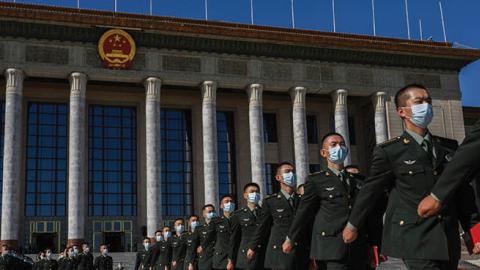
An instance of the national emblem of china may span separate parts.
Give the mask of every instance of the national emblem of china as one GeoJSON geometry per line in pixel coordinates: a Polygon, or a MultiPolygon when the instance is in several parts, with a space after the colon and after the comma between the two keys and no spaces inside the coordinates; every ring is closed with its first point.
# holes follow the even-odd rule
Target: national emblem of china
{"type": "Polygon", "coordinates": [[[111,29],[103,34],[100,39],[98,45],[99,54],[101,59],[103,63],[107,68],[116,69],[128,69],[131,65],[134,58],[136,52],[136,48],[135,43],[133,39],[128,33],[123,30],[119,29],[111,29]]]}

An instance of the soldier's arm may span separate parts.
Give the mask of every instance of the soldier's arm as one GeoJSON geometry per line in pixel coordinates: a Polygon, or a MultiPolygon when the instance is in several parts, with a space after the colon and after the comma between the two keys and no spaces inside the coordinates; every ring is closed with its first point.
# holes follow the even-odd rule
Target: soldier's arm
{"type": "Polygon", "coordinates": [[[480,163],[480,120],[478,120],[471,132],[467,136],[457,150],[451,162],[448,164],[432,190],[432,193],[442,202],[446,201],[448,198],[463,182],[467,182],[472,180],[474,176],[480,173],[480,166],[477,165],[480,163]]]}
{"type": "Polygon", "coordinates": [[[235,264],[236,259],[238,252],[239,245],[241,240],[242,233],[241,228],[239,221],[238,214],[236,216],[235,213],[232,217],[232,222],[231,235],[229,241],[228,258],[235,264]]]}
{"type": "Polygon", "coordinates": [[[136,260],[134,270],[138,270],[140,266],[141,262],[141,257],[140,253],[137,252],[136,260]]]}
{"type": "Polygon", "coordinates": [[[300,201],[299,205],[292,223],[289,230],[288,237],[293,244],[297,243],[301,237],[306,225],[314,218],[317,212],[320,205],[320,198],[318,194],[317,189],[313,180],[309,177],[308,177],[304,187],[305,192],[300,201]]]}
{"type": "Polygon", "coordinates": [[[96,257],[94,261],[93,268],[94,270],[98,270],[99,268],[98,266],[99,264],[98,260],[99,262],[99,257],[96,257]]]}
{"type": "Polygon", "coordinates": [[[463,230],[467,232],[475,225],[480,222],[480,215],[477,208],[475,198],[475,193],[473,187],[468,183],[463,183],[458,189],[455,193],[455,200],[448,203],[455,203],[458,215],[459,220],[463,230]]]}
{"type": "Polygon", "coordinates": [[[249,243],[248,248],[254,250],[254,251],[261,247],[261,246],[265,245],[266,239],[266,235],[268,235],[270,231],[272,226],[273,220],[271,213],[270,204],[269,204],[266,199],[265,202],[262,206],[262,210],[260,211],[259,222],[259,226],[257,227],[253,236],[249,243]]]}
{"type": "Polygon", "coordinates": [[[386,154],[383,148],[379,146],[375,147],[371,168],[371,176],[366,179],[355,200],[347,227],[360,228],[364,224],[366,219],[375,206],[372,202],[377,202],[380,197],[384,195],[385,191],[391,187],[391,183],[395,178],[386,154]]]}

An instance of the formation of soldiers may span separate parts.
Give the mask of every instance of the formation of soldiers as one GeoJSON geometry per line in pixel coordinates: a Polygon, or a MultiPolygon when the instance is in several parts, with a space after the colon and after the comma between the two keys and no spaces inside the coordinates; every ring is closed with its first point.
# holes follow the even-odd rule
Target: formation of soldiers
{"type": "MultiPolygon", "coordinates": [[[[144,238],[143,249],[137,253],[134,270],[190,270],[233,269],[256,270],[268,269],[277,270],[307,270],[311,269],[330,270],[360,270],[373,269],[390,256],[402,259],[408,269],[456,270],[460,257],[459,223],[464,232],[468,234],[471,228],[479,223],[480,217],[475,201],[475,195],[469,181],[479,172],[480,150],[480,120],[455,155],[458,142],[431,134],[428,127],[433,118],[432,98],[424,85],[406,85],[395,94],[395,102],[398,116],[402,119],[405,129],[402,135],[376,146],[368,177],[362,175],[357,166],[343,166],[349,151],[341,134],[333,132],[323,136],[320,154],[325,160],[326,168],[309,176],[303,185],[297,186],[294,166],[287,162],[281,163],[276,172],[275,179],[280,183],[280,191],[261,200],[259,184],[249,183],[243,187],[243,207],[235,209],[234,197],[228,194],[220,199],[219,212],[214,204],[203,205],[201,218],[196,215],[176,219],[172,228],[167,226],[156,231],[154,239],[144,238]],[[457,177],[455,170],[460,168],[462,175],[457,177]]],[[[101,245],[101,255],[94,260],[87,245],[83,245],[81,253],[76,247],[67,248],[58,263],[52,260],[50,250],[45,250],[35,269],[112,269],[112,259],[108,256],[107,245],[101,245]]],[[[473,243],[473,253],[480,253],[480,243],[473,243]]]]}

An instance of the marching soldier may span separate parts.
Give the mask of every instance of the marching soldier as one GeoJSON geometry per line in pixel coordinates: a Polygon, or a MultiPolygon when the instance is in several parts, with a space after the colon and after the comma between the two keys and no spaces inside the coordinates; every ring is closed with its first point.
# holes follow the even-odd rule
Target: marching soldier
{"type": "Polygon", "coordinates": [[[94,258],[89,246],[88,243],[83,243],[82,246],[82,254],[81,252],[78,256],[79,265],[78,263],[78,270],[92,270],[93,268],[93,262],[94,258]]]}
{"type": "Polygon", "coordinates": [[[58,263],[53,257],[52,251],[49,249],[48,248],[45,252],[46,255],[45,262],[44,262],[42,270],[57,270],[59,267],[58,263]]]}
{"type": "Polygon", "coordinates": [[[186,241],[187,233],[185,232],[184,219],[182,218],[177,218],[174,223],[175,233],[172,237],[170,243],[171,244],[172,256],[171,261],[172,259],[171,268],[173,270],[182,270],[184,266],[185,257],[186,249],[186,241]]]}
{"type": "Polygon", "coordinates": [[[322,140],[321,156],[327,160],[327,170],[310,175],[307,179],[305,185],[305,193],[302,197],[287,237],[283,245],[284,253],[290,253],[293,247],[300,244],[302,234],[307,229],[306,225],[311,223],[314,217],[311,248],[311,257],[316,260],[316,264],[320,270],[341,269],[355,269],[362,270],[366,269],[368,262],[368,249],[364,235],[354,244],[349,245],[344,243],[342,237],[342,230],[346,223],[352,206],[359,187],[359,182],[355,175],[347,173],[344,169],[343,163],[348,154],[348,149],[342,136],[337,133],[328,133],[322,140]]]}
{"type": "Polygon", "coordinates": [[[195,270],[197,265],[197,249],[199,242],[198,232],[199,222],[199,217],[196,215],[191,215],[188,220],[189,226],[189,230],[186,234],[185,240],[186,242],[185,260],[184,265],[184,270],[195,270]]]}
{"type": "Polygon", "coordinates": [[[215,229],[216,217],[215,208],[212,204],[208,204],[202,207],[202,211],[205,222],[198,230],[199,236],[199,245],[197,249],[198,259],[198,270],[213,270],[213,260],[215,240],[215,229]]]}
{"type": "Polygon", "coordinates": [[[156,244],[152,248],[151,256],[148,263],[150,267],[154,270],[165,270],[166,267],[169,267],[171,259],[171,249],[169,241],[171,234],[170,227],[166,226],[159,231],[155,232],[156,238],[156,244]]]}
{"type": "Polygon", "coordinates": [[[213,269],[226,269],[228,261],[228,251],[231,229],[231,215],[235,208],[235,204],[231,195],[224,195],[220,201],[220,209],[222,209],[222,216],[216,220],[216,241],[214,249],[215,251],[213,259],[213,269]]]}
{"type": "Polygon", "coordinates": [[[135,265],[134,270],[137,270],[148,269],[148,260],[150,257],[151,251],[150,244],[151,246],[151,241],[148,237],[143,240],[143,244],[144,250],[141,250],[137,252],[135,265]]]}
{"type": "Polygon", "coordinates": [[[65,269],[66,258],[67,250],[66,248],[65,250],[61,251],[59,255],[58,262],[58,269],[61,270],[65,269]]]}
{"type": "Polygon", "coordinates": [[[94,265],[94,270],[113,270],[113,261],[112,257],[108,255],[108,248],[106,244],[102,244],[100,247],[100,254],[99,256],[95,258],[94,265]]]}
{"type": "Polygon", "coordinates": [[[382,244],[383,253],[388,256],[402,258],[408,269],[430,269],[435,270],[456,269],[460,258],[460,246],[458,222],[460,221],[464,230],[469,230],[478,220],[478,215],[471,186],[463,184],[459,189],[457,195],[446,203],[439,215],[431,217],[421,218],[417,215],[417,207],[422,198],[431,193],[432,188],[440,176],[445,166],[449,162],[457,146],[456,141],[431,135],[427,127],[433,118],[433,111],[431,97],[426,88],[420,85],[408,85],[396,92],[395,99],[397,113],[403,121],[406,130],[402,135],[379,145],[375,148],[370,177],[366,181],[358,196],[347,225],[344,230],[343,235],[345,242],[349,243],[355,240],[358,235],[357,229],[362,227],[369,215],[370,210],[374,208],[378,197],[385,193],[385,189],[390,190],[384,226],[382,244]]]}
{"type": "Polygon", "coordinates": [[[229,243],[230,243],[227,268],[229,270],[236,268],[247,270],[259,270],[263,269],[265,248],[258,249],[255,258],[249,260],[247,257],[248,246],[253,237],[258,226],[259,226],[258,219],[261,213],[261,207],[259,206],[260,198],[260,187],[255,183],[248,183],[244,188],[243,197],[248,202],[246,206],[234,212],[232,216],[232,231],[229,243]]]}
{"type": "Polygon", "coordinates": [[[62,269],[67,270],[77,270],[78,265],[78,261],[76,258],[75,252],[73,247],[70,247],[66,249],[67,258],[66,256],[64,260],[63,261],[63,265],[62,269]]]}
{"type": "MultiPolygon", "coordinates": [[[[308,259],[294,252],[288,254],[282,253],[282,245],[286,238],[289,229],[297,208],[300,198],[295,191],[297,183],[293,165],[287,162],[283,162],[277,169],[275,178],[280,184],[281,188],[280,192],[270,195],[263,200],[262,211],[259,220],[259,224],[252,239],[249,244],[249,248],[247,254],[248,259],[253,259],[256,251],[263,248],[267,241],[266,235],[270,232],[270,236],[266,247],[265,264],[265,268],[276,270],[292,270],[296,269],[301,270],[308,269],[308,259]]],[[[299,244],[303,246],[303,241],[299,244]]]]}

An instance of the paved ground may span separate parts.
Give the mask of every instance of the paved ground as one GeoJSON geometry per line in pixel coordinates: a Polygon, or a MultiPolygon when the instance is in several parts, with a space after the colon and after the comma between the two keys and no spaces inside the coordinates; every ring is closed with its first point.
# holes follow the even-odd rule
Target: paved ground
{"type": "MultiPolygon", "coordinates": [[[[480,258],[473,258],[465,254],[465,256],[462,256],[462,260],[459,265],[458,269],[467,270],[480,269],[480,258]]],[[[388,258],[390,259],[386,262],[380,265],[377,269],[380,270],[405,270],[407,269],[401,260],[393,258],[388,258]]]]}

